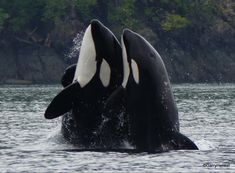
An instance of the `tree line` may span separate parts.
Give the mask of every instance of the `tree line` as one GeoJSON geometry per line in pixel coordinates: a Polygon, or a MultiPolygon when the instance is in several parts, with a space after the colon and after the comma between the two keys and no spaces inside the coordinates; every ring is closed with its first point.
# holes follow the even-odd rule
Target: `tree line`
{"type": "Polygon", "coordinates": [[[73,25],[73,21],[78,20],[84,24],[88,24],[91,19],[94,18],[100,19],[103,23],[112,27],[117,32],[126,27],[133,29],[149,27],[153,29],[154,32],[162,33],[169,32],[179,32],[183,30],[191,29],[191,32],[199,33],[208,28],[213,27],[215,16],[221,15],[226,17],[225,13],[228,13],[225,8],[226,2],[235,7],[233,0],[150,0],[19,0],[0,0],[0,36],[12,35],[19,40],[27,42],[27,41],[31,41],[50,45],[53,40],[61,39],[63,42],[67,36],[74,32],[74,28],[77,24],[73,25]],[[54,34],[54,39],[52,38],[54,34]]]}

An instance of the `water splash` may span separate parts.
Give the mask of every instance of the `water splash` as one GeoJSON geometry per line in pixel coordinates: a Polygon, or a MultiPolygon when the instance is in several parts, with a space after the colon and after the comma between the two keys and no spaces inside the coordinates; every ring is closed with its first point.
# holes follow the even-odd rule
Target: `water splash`
{"type": "Polygon", "coordinates": [[[205,151],[212,150],[217,148],[215,144],[212,142],[208,140],[202,139],[200,140],[194,141],[198,147],[200,149],[198,150],[205,151]]]}
{"type": "Polygon", "coordinates": [[[67,56],[68,59],[78,58],[82,42],[83,37],[84,35],[84,31],[79,31],[81,32],[78,32],[76,36],[73,40],[73,45],[70,50],[67,56]]]}

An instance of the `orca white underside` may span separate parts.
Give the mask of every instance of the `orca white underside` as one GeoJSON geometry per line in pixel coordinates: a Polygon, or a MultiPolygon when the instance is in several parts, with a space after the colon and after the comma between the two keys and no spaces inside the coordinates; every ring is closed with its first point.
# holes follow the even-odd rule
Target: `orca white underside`
{"type": "Polygon", "coordinates": [[[123,37],[122,35],[121,42],[122,50],[123,62],[124,74],[122,86],[123,86],[125,89],[128,81],[128,80],[130,72],[129,65],[127,58],[127,54],[126,49],[123,38],[123,37]]]}
{"type": "Polygon", "coordinates": [[[78,81],[81,87],[83,87],[87,85],[93,77],[95,74],[97,69],[96,65],[97,63],[96,58],[96,54],[94,42],[92,35],[91,29],[91,25],[89,25],[85,32],[82,43],[79,57],[76,70],[75,73],[74,80],[72,81],[78,81]]]}

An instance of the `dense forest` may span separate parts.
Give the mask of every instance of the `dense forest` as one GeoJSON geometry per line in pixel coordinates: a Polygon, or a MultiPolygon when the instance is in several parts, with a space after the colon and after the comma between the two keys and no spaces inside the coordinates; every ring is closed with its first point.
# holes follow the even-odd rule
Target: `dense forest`
{"type": "Polygon", "coordinates": [[[72,63],[77,61],[77,57],[71,58],[67,57],[73,44],[73,39],[79,32],[84,31],[91,19],[95,18],[100,20],[114,32],[119,38],[123,29],[128,27],[146,37],[160,53],[165,63],[172,82],[235,82],[235,4],[234,0],[111,0],[19,0],[0,0],[0,83],[58,83],[65,67],[72,63]]]}

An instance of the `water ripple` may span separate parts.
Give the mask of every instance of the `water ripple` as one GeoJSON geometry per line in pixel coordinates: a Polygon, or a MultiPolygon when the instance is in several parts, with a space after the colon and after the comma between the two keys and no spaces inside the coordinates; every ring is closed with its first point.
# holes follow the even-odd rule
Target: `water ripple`
{"type": "Polygon", "coordinates": [[[86,151],[80,152],[75,151],[73,146],[67,143],[62,137],[60,133],[60,119],[54,120],[45,120],[43,116],[45,109],[53,97],[61,90],[61,86],[48,86],[44,85],[24,86],[0,86],[0,114],[1,118],[0,125],[0,151],[1,157],[0,168],[0,172],[76,172],[80,171],[85,172],[106,172],[162,172],[164,171],[177,172],[193,171],[198,172],[216,172],[235,171],[235,108],[235,84],[215,85],[174,85],[173,89],[179,112],[181,129],[182,133],[190,137],[199,147],[200,151],[172,151],[164,153],[149,154],[145,153],[103,152],[86,151]]]}

